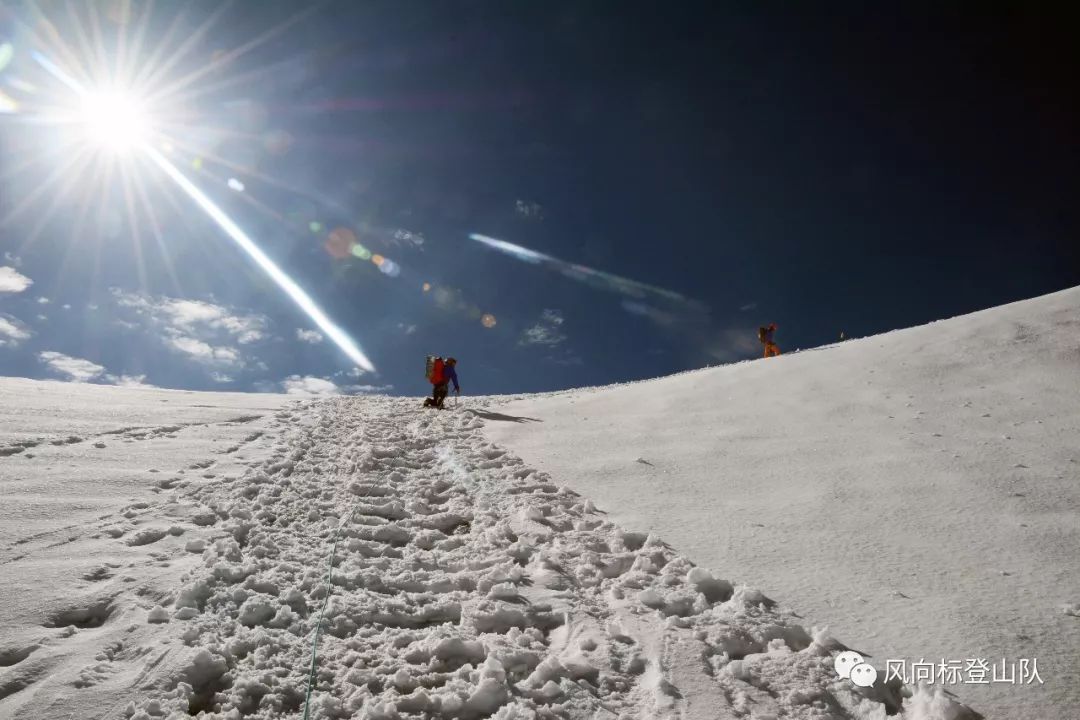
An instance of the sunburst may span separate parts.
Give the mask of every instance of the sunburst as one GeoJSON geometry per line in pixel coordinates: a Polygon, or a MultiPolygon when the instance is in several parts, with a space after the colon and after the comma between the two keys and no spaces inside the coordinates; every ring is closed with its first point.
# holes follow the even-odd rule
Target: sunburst
{"type": "MultiPolygon", "coordinates": [[[[0,104],[7,126],[18,130],[17,162],[0,172],[0,182],[20,190],[0,224],[6,226],[34,211],[36,219],[23,241],[22,252],[28,251],[59,205],[76,196],[80,220],[96,208],[100,214],[114,195],[121,199],[141,285],[146,286],[142,241],[145,225],[160,247],[162,240],[151,192],[167,187],[203,212],[360,368],[374,372],[374,365],[355,343],[288,274],[260,249],[259,244],[169,157],[169,149],[193,146],[188,137],[207,127],[191,120],[200,98],[253,78],[251,71],[231,76],[221,74],[234,62],[319,9],[319,4],[309,7],[230,50],[216,53],[209,62],[191,63],[193,50],[223,15],[228,4],[222,5],[191,32],[183,32],[184,11],[177,13],[162,36],[152,38],[151,26],[156,24],[153,3],[135,5],[128,0],[110,0],[104,4],[21,5],[15,16],[30,82],[20,78],[21,96],[0,104]],[[116,29],[111,38],[103,28],[111,23],[116,29]],[[102,19],[101,8],[111,17],[102,19]],[[151,44],[155,51],[143,52],[151,44]]],[[[172,265],[166,267],[175,286],[178,282],[172,265]]]]}

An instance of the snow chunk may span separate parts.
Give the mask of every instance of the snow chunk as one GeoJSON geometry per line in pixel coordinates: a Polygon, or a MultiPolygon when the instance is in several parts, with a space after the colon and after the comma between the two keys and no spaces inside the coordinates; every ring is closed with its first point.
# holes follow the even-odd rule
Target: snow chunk
{"type": "Polygon", "coordinates": [[[466,702],[466,710],[469,716],[482,718],[490,715],[507,702],[509,696],[506,686],[501,682],[492,677],[488,677],[481,681],[466,702]]]}
{"type": "Polygon", "coordinates": [[[714,578],[708,570],[700,567],[694,567],[688,572],[687,577],[688,582],[704,595],[709,602],[724,602],[733,595],[734,588],[730,582],[714,578]]]}
{"type": "Polygon", "coordinates": [[[206,540],[199,538],[201,539],[193,539],[188,541],[185,545],[185,550],[194,553],[201,553],[205,550],[207,545],[206,540]]]}
{"type": "Polygon", "coordinates": [[[649,588],[639,593],[638,598],[639,602],[648,607],[655,608],[662,608],[665,604],[665,600],[656,590],[649,588]]]}
{"type": "Polygon", "coordinates": [[[239,611],[238,620],[241,624],[251,627],[264,624],[274,618],[277,612],[277,605],[270,596],[257,594],[244,601],[239,611]]]}
{"type": "Polygon", "coordinates": [[[164,623],[169,621],[169,614],[166,609],[159,605],[155,605],[148,613],[147,619],[149,623],[164,623]]]}
{"type": "Polygon", "coordinates": [[[948,696],[940,685],[936,685],[931,688],[921,682],[910,700],[910,707],[904,715],[909,720],[968,720],[975,717],[967,707],[948,696]]]}

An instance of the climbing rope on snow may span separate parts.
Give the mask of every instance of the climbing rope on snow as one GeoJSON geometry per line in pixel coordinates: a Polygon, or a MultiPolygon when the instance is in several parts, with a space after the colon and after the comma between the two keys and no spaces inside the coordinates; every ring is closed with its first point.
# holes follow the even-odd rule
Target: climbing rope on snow
{"type": "Polygon", "coordinates": [[[356,511],[355,507],[340,524],[335,531],[329,562],[323,602],[319,612],[313,638],[311,660],[306,689],[303,720],[308,720],[310,711],[310,700],[316,668],[317,658],[317,648],[324,615],[331,592],[331,583],[335,557],[341,529],[351,520],[356,511]]]}

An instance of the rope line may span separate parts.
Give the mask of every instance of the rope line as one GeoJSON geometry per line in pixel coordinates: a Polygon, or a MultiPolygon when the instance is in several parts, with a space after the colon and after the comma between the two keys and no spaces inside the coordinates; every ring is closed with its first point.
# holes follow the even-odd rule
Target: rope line
{"type": "Polygon", "coordinates": [[[313,637],[311,660],[306,689],[303,720],[308,720],[310,711],[310,699],[316,670],[318,641],[320,637],[324,614],[330,597],[332,573],[341,529],[351,520],[356,510],[355,506],[346,519],[341,522],[335,532],[328,567],[324,598],[319,614],[313,637]]]}

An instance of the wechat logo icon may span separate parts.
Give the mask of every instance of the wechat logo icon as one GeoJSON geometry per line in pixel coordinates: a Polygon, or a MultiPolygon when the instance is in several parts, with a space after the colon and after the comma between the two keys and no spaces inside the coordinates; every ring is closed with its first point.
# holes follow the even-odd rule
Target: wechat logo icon
{"type": "Polygon", "coordinates": [[[839,654],[834,661],[834,667],[839,677],[851,680],[853,684],[859,687],[871,687],[877,679],[877,672],[875,668],[865,661],[861,655],[852,651],[846,651],[839,654]]]}

